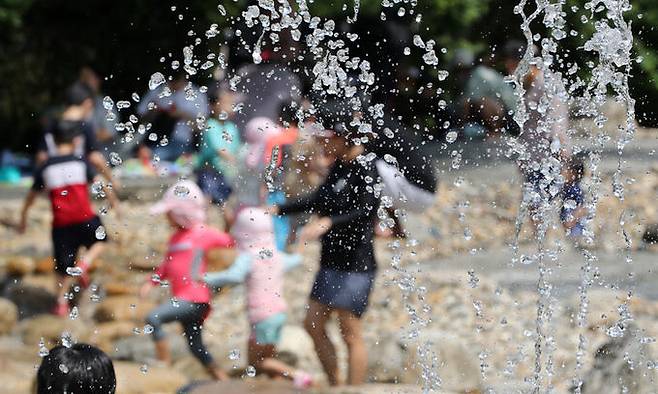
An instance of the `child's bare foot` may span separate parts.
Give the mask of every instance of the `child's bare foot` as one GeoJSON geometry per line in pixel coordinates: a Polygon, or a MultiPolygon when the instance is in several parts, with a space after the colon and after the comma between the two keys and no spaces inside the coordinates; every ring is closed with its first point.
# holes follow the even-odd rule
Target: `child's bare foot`
{"type": "Polygon", "coordinates": [[[80,286],[84,289],[88,288],[90,284],[89,267],[89,263],[86,262],[81,260],[76,265],[81,271],[81,273],[78,279],[80,286]]]}
{"type": "Polygon", "coordinates": [[[305,389],[309,388],[313,386],[313,379],[311,375],[303,371],[297,371],[294,375],[293,380],[293,384],[295,388],[305,389]]]}

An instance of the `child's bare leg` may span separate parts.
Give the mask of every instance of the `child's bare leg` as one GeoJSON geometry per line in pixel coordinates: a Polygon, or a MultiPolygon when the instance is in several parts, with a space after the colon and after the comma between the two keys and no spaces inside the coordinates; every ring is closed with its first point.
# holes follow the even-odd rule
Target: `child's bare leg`
{"type": "Polygon", "coordinates": [[[349,373],[348,380],[348,384],[353,385],[359,385],[365,383],[367,375],[367,369],[368,359],[366,346],[363,337],[361,320],[349,311],[343,310],[338,310],[338,316],[339,324],[342,336],[348,348],[349,365],[348,369],[349,373]]]}
{"type": "Polygon", "coordinates": [[[249,363],[255,367],[257,371],[265,373],[271,377],[284,377],[288,379],[293,379],[294,377],[295,369],[279,360],[275,358],[276,353],[275,346],[270,344],[266,345],[260,345],[253,339],[249,340],[248,355],[249,363]]]}
{"type": "Polygon", "coordinates": [[[83,263],[90,264],[98,258],[103,251],[105,247],[104,242],[96,242],[89,248],[83,253],[80,259],[83,263]]]}
{"type": "Polygon", "coordinates": [[[171,356],[168,343],[166,339],[160,339],[155,341],[156,358],[161,361],[169,365],[171,364],[171,356]]]}
{"type": "Polygon", "coordinates": [[[311,337],[314,343],[316,352],[321,363],[330,385],[335,386],[339,384],[339,374],[335,348],[328,336],[326,330],[326,324],[333,310],[327,306],[323,305],[316,301],[310,300],[308,309],[304,323],[304,327],[311,337]]]}

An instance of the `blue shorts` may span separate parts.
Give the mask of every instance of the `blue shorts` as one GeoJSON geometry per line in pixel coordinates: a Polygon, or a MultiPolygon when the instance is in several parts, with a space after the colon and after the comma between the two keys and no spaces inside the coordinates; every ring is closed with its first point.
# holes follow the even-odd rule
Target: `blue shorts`
{"type": "Polygon", "coordinates": [[[330,307],[349,311],[360,318],[366,311],[375,276],[375,271],[361,272],[354,272],[340,271],[327,268],[321,268],[315,279],[311,293],[310,298],[322,304],[330,307]]]}
{"type": "Polygon", "coordinates": [[[232,190],[225,177],[218,171],[211,167],[205,167],[197,170],[197,183],[205,195],[209,197],[212,203],[217,204],[221,204],[226,201],[231,194],[232,190]]]}
{"type": "Polygon", "coordinates": [[[256,340],[257,344],[262,345],[274,345],[278,344],[281,338],[281,333],[287,319],[286,313],[282,312],[270,316],[266,319],[256,323],[252,327],[251,338],[256,340]]]}

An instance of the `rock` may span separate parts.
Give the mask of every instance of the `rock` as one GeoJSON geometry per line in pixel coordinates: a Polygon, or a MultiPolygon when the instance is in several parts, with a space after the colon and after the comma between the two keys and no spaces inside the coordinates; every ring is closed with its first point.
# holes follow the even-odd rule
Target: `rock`
{"type": "Polygon", "coordinates": [[[115,361],[114,366],[117,379],[117,388],[115,392],[125,394],[169,394],[174,392],[176,388],[184,385],[187,381],[183,375],[170,368],[157,367],[149,366],[146,373],[141,371],[142,364],[134,363],[130,363],[119,361],[115,361]]]}
{"type": "Polygon", "coordinates": [[[643,234],[642,239],[643,242],[649,245],[654,245],[658,244],[658,224],[651,224],[646,226],[646,228],[643,234]]]}
{"type": "Polygon", "coordinates": [[[45,257],[36,261],[35,268],[35,273],[44,275],[51,274],[54,272],[55,264],[54,259],[51,257],[45,257]]]}
{"type": "Polygon", "coordinates": [[[655,393],[655,382],[658,377],[655,368],[649,368],[647,364],[652,356],[648,351],[647,346],[641,343],[636,337],[637,327],[630,325],[626,327],[624,336],[620,338],[613,338],[598,348],[595,354],[593,367],[584,375],[581,391],[584,394],[609,394],[625,392],[640,394],[646,394],[655,393]]]}
{"type": "Polygon", "coordinates": [[[137,293],[137,288],[123,282],[109,282],[105,284],[104,283],[103,288],[108,296],[112,297],[115,296],[128,295],[132,295],[137,293]]]}
{"type": "MultiPolygon", "coordinates": [[[[437,331],[422,332],[419,338],[415,342],[406,344],[409,349],[416,349],[418,345],[429,343],[431,349],[435,354],[438,360],[438,366],[436,372],[441,380],[441,392],[473,393],[483,391],[484,387],[480,370],[478,355],[466,339],[451,332],[437,331]]],[[[410,373],[415,371],[416,376],[420,378],[420,373],[416,351],[410,352],[409,357],[410,373]]]]}
{"type": "Polygon", "coordinates": [[[4,290],[2,295],[14,303],[17,307],[19,319],[27,319],[38,315],[51,313],[56,304],[56,296],[49,291],[41,287],[35,287],[19,282],[8,285],[4,290]]]}
{"type": "Polygon", "coordinates": [[[18,312],[17,308],[15,304],[9,300],[4,298],[0,298],[0,335],[6,335],[10,333],[16,325],[18,318],[18,312]]]}
{"type": "Polygon", "coordinates": [[[208,272],[219,271],[227,269],[234,261],[237,255],[237,250],[233,248],[217,248],[209,251],[207,257],[208,269],[207,267],[208,272]]]}
{"type": "Polygon", "coordinates": [[[66,332],[70,333],[75,342],[88,342],[90,335],[90,327],[79,319],[73,320],[66,318],[62,318],[51,315],[43,315],[22,321],[19,326],[19,330],[24,343],[30,346],[36,346],[42,338],[47,347],[51,347],[60,342],[62,333],[66,332]]]}
{"type": "Polygon", "coordinates": [[[2,358],[0,361],[0,382],[2,382],[2,393],[7,394],[22,394],[32,392],[32,386],[34,381],[35,375],[34,365],[27,362],[18,362],[9,358],[2,358]]]}
{"type": "Polygon", "coordinates": [[[94,332],[91,338],[91,342],[95,344],[100,348],[107,353],[112,353],[114,350],[114,342],[122,338],[129,337],[135,335],[133,331],[136,328],[142,328],[142,326],[137,325],[134,323],[126,321],[115,321],[104,323],[96,324],[94,332]]]}
{"type": "Polygon", "coordinates": [[[20,277],[30,274],[34,271],[35,265],[34,260],[28,257],[22,256],[14,256],[9,258],[8,258],[5,264],[5,268],[7,275],[11,276],[20,277]]]}
{"type": "Polygon", "coordinates": [[[101,302],[96,309],[93,316],[97,322],[103,322],[127,320],[131,320],[137,322],[143,322],[147,314],[156,306],[153,302],[134,296],[127,295],[125,296],[109,297],[101,302]]]}
{"type": "Polygon", "coordinates": [[[404,345],[399,342],[399,334],[392,333],[379,336],[377,346],[368,346],[368,360],[369,358],[368,373],[369,379],[376,382],[385,383],[407,383],[416,381],[415,375],[410,378],[406,372],[412,366],[408,365],[409,359],[408,350],[404,345]]]}
{"type": "MultiPolygon", "coordinates": [[[[121,338],[114,343],[114,348],[110,356],[115,359],[140,363],[147,363],[156,359],[155,352],[155,348],[152,339],[149,335],[135,335],[130,337],[121,338]]],[[[181,335],[168,335],[167,339],[169,344],[172,360],[175,362],[189,355],[190,354],[186,343],[181,335]]]]}

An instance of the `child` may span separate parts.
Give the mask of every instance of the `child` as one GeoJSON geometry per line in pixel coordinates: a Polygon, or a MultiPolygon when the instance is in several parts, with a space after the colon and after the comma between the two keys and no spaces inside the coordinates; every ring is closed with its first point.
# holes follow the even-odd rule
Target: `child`
{"type": "Polygon", "coordinates": [[[565,182],[562,190],[563,206],[560,213],[560,218],[568,236],[573,237],[579,237],[583,235],[584,226],[582,220],[588,213],[586,207],[583,206],[584,202],[584,196],[581,188],[580,183],[584,174],[584,163],[582,158],[578,156],[571,156],[562,168],[562,175],[565,182]]]}
{"type": "Polygon", "coordinates": [[[230,180],[234,177],[236,156],[240,147],[240,136],[236,125],[227,118],[232,111],[234,99],[233,93],[227,90],[222,92],[219,88],[209,92],[209,99],[215,116],[209,119],[207,129],[203,131],[199,151],[197,166],[197,177],[199,186],[204,193],[215,204],[222,204],[229,196],[231,192],[230,180]]]}
{"type": "Polygon", "coordinates": [[[247,290],[247,311],[251,327],[251,333],[248,346],[248,362],[258,370],[274,377],[281,376],[293,380],[296,387],[305,388],[312,386],[312,379],[309,374],[299,371],[276,359],[276,346],[280,339],[281,332],[286,320],[286,303],[282,296],[283,276],[285,271],[300,264],[300,256],[281,253],[276,248],[271,217],[264,208],[243,208],[238,214],[232,230],[239,253],[233,265],[226,271],[207,274],[205,278],[208,285],[216,288],[231,284],[246,282],[247,290]]]}
{"type": "Polygon", "coordinates": [[[153,327],[153,334],[158,359],[167,363],[172,362],[162,325],[176,320],[182,324],[189,347],[193,354],[216,380],[226,380],[227,376],[216,364],[202,342],[202,325],[210,310],[211,294],[203,279],[207,267],[206,254],[212,248],[227,247],[232,246],[233,241],[229,235],[205,226],[207,204],[201,191],[194,182],[186,180],[178,182],[166,191],[161,201],[155,204],[151,210],[151,214],[165,214],[174,232],[169,241],[167,254],[161,265],[157,269],[151,280],[143,285],[140,293],[142,297],[146,297],[153,285],[168,281],[173,296],[171,300],[154,309],[146,318],[146,322],[153,327]]]}
{"type": "MultiPolygon", "coordinates": [[[[36,171],[33,185],[25,200],[21,215],[19,230],[22,234],[27,226],[27,217],[30,208],[33,204],[38,193],[43,190],[47,191],[50,199],[53,213],[52,232],[56,275],[57,303],[54,313],[62,317],[69,313],[69,302],[65,297],[76,277],[82,287],[87,287],[89,283],[88,272],[89,264],[99,256],[107,239],[102,223],[93,210],[90,199],[88,185],[95,180],[95,172],[86,161],[74,155],[76,145],[81,132],[78,122],[59,121],[53,132],[53,137],[57,150],[36,171]],[[88,249],[76,263],[78,249],[83,245],[88,249]]],[[[105,190],[112,206],[116,207],[117,203],[111,190],[105,190]]]]}
{"type": "Polygon", "coordinates": [[[105,353],[93,346],[86,344],[79,343],[69,347],[59,345],[52,349],[43,359],[37,373],[36,387],[35,394],[63,393],[92,394],[114,394],[116,389],[116,378],[113,364],[111,360],[105,353]]]}

